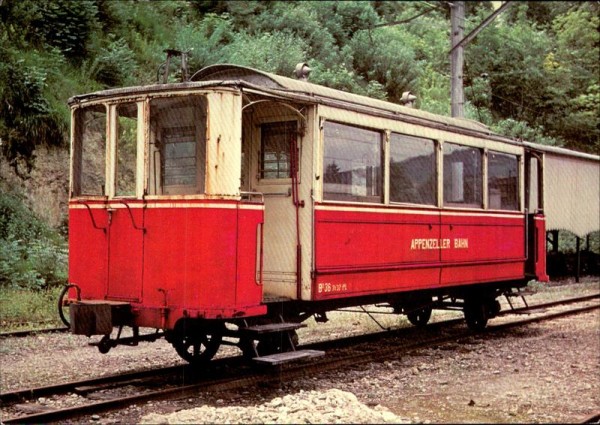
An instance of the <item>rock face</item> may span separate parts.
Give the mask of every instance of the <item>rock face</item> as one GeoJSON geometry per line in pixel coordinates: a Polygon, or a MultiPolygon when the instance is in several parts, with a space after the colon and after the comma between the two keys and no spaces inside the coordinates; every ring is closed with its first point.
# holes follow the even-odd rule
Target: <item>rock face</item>
{"type": "Polygon", "coordinates": [[[360,402],[354,394],[337,389],[331,389],[324,392],[314,391],[301,391],[297,393],[275,398],[270,401],[260,405],[245,407],[236,406],[224,407],[214,407],[205,405],[200,407],[164,415],[152,413],[142,417],[141,424],[173,424],[254,423],[294,424],[311,423],[410,423],[410,420],[403,419],[397,416],[384,407],[379,405],[371,408],[360,402]]]}

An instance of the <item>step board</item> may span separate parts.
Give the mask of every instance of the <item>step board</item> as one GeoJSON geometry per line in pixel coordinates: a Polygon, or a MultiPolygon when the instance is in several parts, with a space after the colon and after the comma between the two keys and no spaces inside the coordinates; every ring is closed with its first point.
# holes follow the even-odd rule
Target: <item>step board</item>
{"type": "Polygon", "coordinates": [[[302,323],[296,323],[284,322],[282,323],[272,323],[268,324],[251,326],[246,328],[241,329],[241,331],[249,334],[258,335],[272,333],[280,333],[298,329],[308,326],[302,323]]]}
{"type": "Polygon", "coordinates": [[[324,351],[312,350],[299,350],[297,351],[293,351],[269,355],[253,358],[253,361],[263,364],[274,365],[278,365],[295,361],[317,357],[325,355],[324,351]]]}

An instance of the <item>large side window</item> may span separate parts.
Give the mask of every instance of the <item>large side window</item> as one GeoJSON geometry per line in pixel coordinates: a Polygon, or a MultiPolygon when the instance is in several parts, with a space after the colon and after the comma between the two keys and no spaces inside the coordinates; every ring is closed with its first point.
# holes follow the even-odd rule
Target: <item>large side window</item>
{"type": "Polygon", "coordinates": [[[153,99],[150,103],[150,164],[148,188],[150,194],[163,195],[180,195],[203,194],[205,189],[207,100],[201,96],[186,97],[153,99]]]}
{"type": "Polygon", "coordinates": [[[260,126],[261,132],[261,162],[260,179],[279,179],[290,178],[290,148],[292,139],[297,137],[297,121],[286,121],[282,122],[267,123],[260,126]]]}
{"type": "Polygon", "coordinates": [[[120,196],[135,196],[136,186],[137,135],[137,123],[138,115],[136,103],[125,103],[117,106],[117,130],[116,153],[117,157],[116,172],[116,180],[115,195],[120,196]]]}
{"type": "Polygon", "coordinates": [[[323,198],[327,200],[340,200],[364,202],[382,202],[382,136],[380,132],[332,122],[326,122],[324,128],[324,146],[323,173],[324,177],[323,192],[323,198]]]}
{"type": "Polygon", "coordinates": [[[490,151],[488,155],[488,205],[490,209],[515,210],[519,210],[518,193],[519,182],[518,179],[518,157],[515,155],[501,153],[490,151]]]}
{"type": "Polygon", "coordinates": [[[483,186],[482,167],[482,153],[480,149],[457,145],[452,143],[444,143],[443,168],[444,198],[444,204],[452,206],[482,207],[482,190],[483,186]]]}
{"type": "Polygon", "coordinates": [[[106,164],[106,141],[107,113],[104,105],[97,105],[78,109],[75,114],[75,132],[73,144],[73,196],[101,196],[105,194],[106,178],[105,174],[106,164]]]}
{"type": "Polygon", "coordinates": [[[435,147],[434,141],[400,134],[392,133],[390,143],[390,202],[398,202],[431,205],[436,205],[436,193],[437,181],[435,147]]]}

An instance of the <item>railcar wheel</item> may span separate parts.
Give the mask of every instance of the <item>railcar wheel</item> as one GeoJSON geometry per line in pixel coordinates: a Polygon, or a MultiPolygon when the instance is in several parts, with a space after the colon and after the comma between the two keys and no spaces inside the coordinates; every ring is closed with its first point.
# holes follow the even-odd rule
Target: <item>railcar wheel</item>
{"type": "Polygon", "coordinates": [[[473,301],[465,300],[464,313],[465,318],[467,325],[471,330],[478,331],[482,331],[486,327],[489,317],[487,304],[484,302],[473,301]]]}
{"type": "Polygon", "coordinates": [[[425,307],[420,309],[407,313],[407,317],[410,323],[418,327],[423,327],[427,324],[430,319],[432,312],[432,307],[425,307]]]}
{"type": "Polygon", "coordinates": [[[210,361],[214,356],[220,347],[222,340],[222,330],[216,328],[208,330],[196,330],[185,335],[178,334],[172,336],[172,344],[179,356],[191,364],[201,364],[210,361]]]}
{"type": "Polygon", "coordinates": [[[68,319],[67,318],[68,312],[66,316],[65,313],[65,309],[64,300],[70,288],[74,286],[75,285],[65,285],[65,286],[62,290],[58,298],[58,300],[57,304],[59,317],[66,327],[70,328],[70,323],[68,319]]]}

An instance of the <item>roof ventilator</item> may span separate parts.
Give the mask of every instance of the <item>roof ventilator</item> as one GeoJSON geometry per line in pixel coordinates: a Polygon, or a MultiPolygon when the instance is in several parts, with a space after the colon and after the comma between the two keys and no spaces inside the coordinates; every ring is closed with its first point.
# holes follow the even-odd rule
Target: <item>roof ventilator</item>
{"type": "Polygon", "coordinates": [[[294,73],[297,79],[303,81],[308,81],[308,79],[309,75],[312,70],[308,65],[307,63],[298,63],[295,68],[295,69],[294,73]]]}
{"type": "Polygon", "coordinates": [[[172,57],[181,57],[181,68],[180,66],[181,74],[181,82],[189,81],[188,62],[188,58],[190,51],[181,51],[173,49],[167,49],[163,51],[168,55],[166,61],[159,66],[157,72],[157,84],[167,84],[169,76],[171,60],[172,57]]]}

